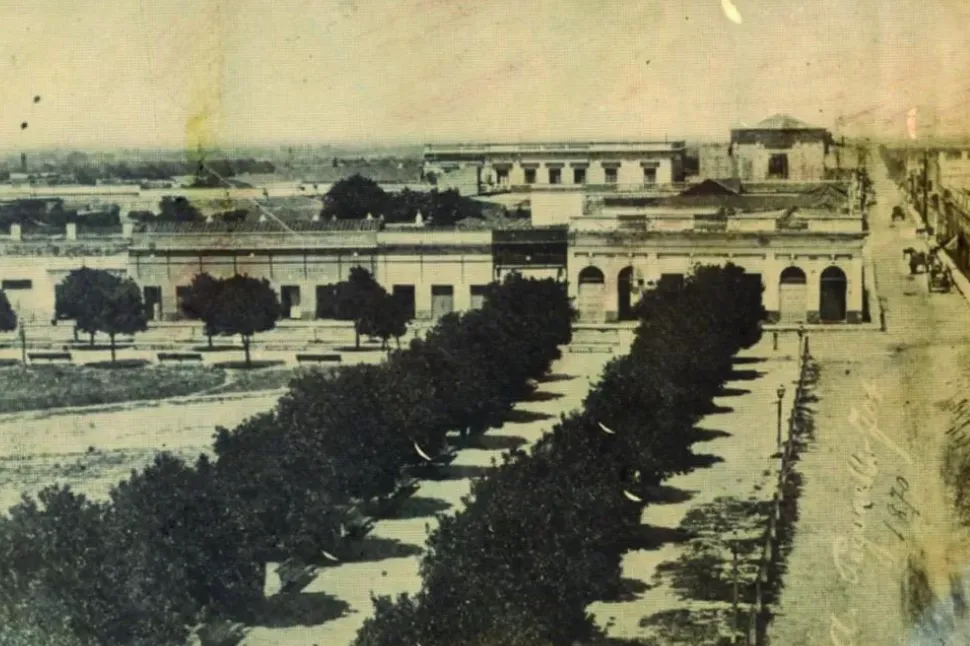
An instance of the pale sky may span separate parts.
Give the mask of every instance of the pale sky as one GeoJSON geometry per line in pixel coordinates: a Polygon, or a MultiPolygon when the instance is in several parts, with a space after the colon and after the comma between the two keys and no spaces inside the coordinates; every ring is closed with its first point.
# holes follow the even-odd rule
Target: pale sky
{"type": "Polygon", "coordinates": [[[312,143],[417,143],[443,141],[728,137],[729,128],[783,112],[820,126],[833,128],[840,113],[877,135],[906,133],[906,111],[918,106],[921,133],[932,118],[947,133],[970,133],[970,2],[963,0],[736,0],[743,23],[731,23],[718,0],[59,0],[0,0],[0,149],[55,146],[83,148],[312,143]]]}

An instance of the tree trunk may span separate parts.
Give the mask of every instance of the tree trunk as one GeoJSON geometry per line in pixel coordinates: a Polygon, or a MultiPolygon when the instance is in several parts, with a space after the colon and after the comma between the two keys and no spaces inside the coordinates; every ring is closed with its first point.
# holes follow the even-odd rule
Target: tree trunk
{"type": "Polygon", "coordinates": [[[78,332],[79,332],[77,324],[75,323],[73,327],[73,338],[76,343],[79,339],[78,338],[78,332]]]}
{"type": "Polygon", "coordinates": [[[400,349],[401,345],[400,344],[400,336],[395,336],[395,338],[397,349],[400,349]]]}
{"type": "Polygon", "coordinates": [[[205,332],[208,339],[208,347],[210,350],[213,349],[213,334],[211,329],[207,324],[205,327],[205,332]]]}
{"type": "Polygon", "coordinates": [[[355,322],[354,324],[355,336],[355,347],[358,351],[360,348],[360,334],[359,323],[355,322]]]}
{"type": "Polygon", "coordinates": [[[109,337],[110,341],[111,361],[113,365],[116,361],[115,335],[115,334],[110,332],[109,337]]]}
{"type": "Polygon", "coordinates": [[[242,335],[242,340],[244,348],[245,360],[245,365],[247,369],[251,367],[250,350],[250,341],[248,335],[242,335]]]}
{"type": "Polygon", "coordinates": [[[89,346],[92,347],[94,346],[94,340],[95,332],[91,331],[93,332],[89,332],[89,346]]]}

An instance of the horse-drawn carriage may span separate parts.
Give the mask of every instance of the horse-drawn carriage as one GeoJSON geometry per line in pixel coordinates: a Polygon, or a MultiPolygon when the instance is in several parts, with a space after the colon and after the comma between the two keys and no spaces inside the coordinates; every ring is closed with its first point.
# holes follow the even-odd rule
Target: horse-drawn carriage
{"type": "Polygon", "coordinates": [[[903,250],[903,254],[904,258],[908,258],[911,274],[924,273],[927,269],[928,265],[926,252],[918,251],[914,247],[909,247],[903,250]]]}
{"type": "Polygon", "coordinates": [[[906,213],[904,207],[897,205],[893,207],[891,218],[892,223],[898,220],[905,221],[906,217],[906,213]]]}
{"type": "Polygon", "coordinates": [[[934,292],[946,293],[950,291],[953,281],[950,269],[944,265],[938,258],[933,257],[929,267],[929,284],[928,282],[929,291],[934,292]]]}

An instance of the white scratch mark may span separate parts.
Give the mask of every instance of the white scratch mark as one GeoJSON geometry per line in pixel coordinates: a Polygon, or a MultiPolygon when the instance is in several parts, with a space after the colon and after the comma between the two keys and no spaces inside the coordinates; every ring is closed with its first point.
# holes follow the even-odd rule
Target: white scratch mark
{"type": "Polygon", "coordinates": [[[721,0],[722,9],[729,20],[736,24],[742,24],[742,17],[737,7],[733,4],[732,0],[721,0]]]}

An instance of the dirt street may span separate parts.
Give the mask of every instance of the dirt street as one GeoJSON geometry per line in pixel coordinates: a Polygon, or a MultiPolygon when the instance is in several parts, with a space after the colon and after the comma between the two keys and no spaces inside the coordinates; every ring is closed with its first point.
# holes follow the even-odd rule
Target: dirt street
{"type": "Polygon", "coordinates": [[[911,276],[901,250],[910,246],[923,248],[912,221],[890,225],[890,209],[904,200],[878,161],[873,172],[878,203],[870,212],[870,249],[875,268],[876,290],[885,310],[888,332],[862,330],[813,334],[811,340],[812,353],[820,364],[815,421],[816,440],[803,455],[798,467],[804,483],[794,541],[779,605],[768,631],[770,643],[789,646],[918,643],[911,634],[925,618],[911,618],[908,609],[915,589],[913,573],[925,568],[927,582],[937,598],[949,596],[951,575],[960,573],[970,562],[964,531],[957,527],[941,479],[942,444],[951,419],[939,404],[965,389],[970,371],[970,330],[967,303],[956,290],[948,294],[928,293],[926,275],[911,276]]]}

